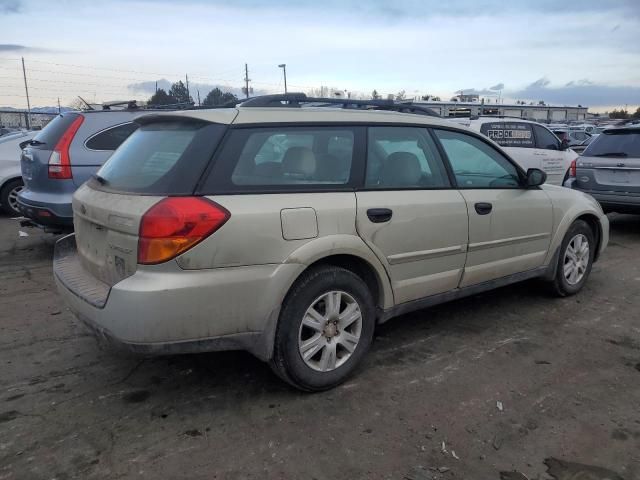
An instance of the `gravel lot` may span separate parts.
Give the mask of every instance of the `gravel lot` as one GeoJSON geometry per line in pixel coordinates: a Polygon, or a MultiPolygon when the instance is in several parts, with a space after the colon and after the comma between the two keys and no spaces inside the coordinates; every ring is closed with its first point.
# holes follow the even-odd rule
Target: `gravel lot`
{"type": "Polygon", "coordinates": [[[247,354],[234,352],[146,359],[100,350],[91,336],[76,323],[55,292],[51,269],[54,238],[19,226],[16,220],[0,217],[0,479],[191,478],[384,479],[589,479],[640,479],[640,217],[612,216],[612,241],[581,295],[566,299],[553,299],[533,281],[401,317],[379,328],[376,342],[362,369],[348,383],[332,391],[313,395],[297,393],[278,380],[267,366],[247,354]],[[30,234],[20,238],[19,229],[30,234]]]}

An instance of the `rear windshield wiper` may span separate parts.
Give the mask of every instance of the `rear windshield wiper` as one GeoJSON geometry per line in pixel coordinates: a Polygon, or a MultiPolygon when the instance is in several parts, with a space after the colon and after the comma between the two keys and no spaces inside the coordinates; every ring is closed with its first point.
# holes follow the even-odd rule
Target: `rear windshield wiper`
{"type": "Polygon", "coordinates": [[[628,154],[623,152],[608,152],[610,153],[605,153],[592,155],[592,156],[597,157],[628,157],[628,154]]]}
{"type": "Polygon", "coordinates": [[[40,141],[33,139],[32,139],[28,141],[28,145],[33,146],[41,145],[45,145],[45,142],[40,141]]]}
{"type": "Polygon", "coordinates": [[[94,174],[93,177],[97,181],[102,185],[106,185],[108,182],[106,179],[101,176],[97,174],[94,174]]]}

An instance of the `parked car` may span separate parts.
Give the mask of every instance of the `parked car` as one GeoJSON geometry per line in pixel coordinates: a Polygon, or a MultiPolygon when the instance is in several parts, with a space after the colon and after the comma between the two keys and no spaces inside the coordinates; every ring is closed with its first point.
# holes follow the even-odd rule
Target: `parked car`
{"type": "Polygon", "coordinates": [[[587,133],[582,131],[577,130],[573,130],[566,128],[559,128],[552,131],[563,143],[572,148],[572,147],[580,145],[591,136],[587,133]]]}
{"type": "Polygon", "coordinates": [[[251,100],[240,108],[190,111],[142,116],[135,121],[141,125],[92,178],[75,192],[73,202],[75,233],[57,242],[53,267],[57,284],[70,309],[101,338],[136,352],[158,354],[243,349],[270,363],[279,376],[299,389],[313,391],[334,387],[351,374],[369,349],[376,325],[401,314],[526,279],[542,278],[561,296],[579,292],[608,240],[608,220],[594,199],[570,189],[544,184],[546,173],[534,168],[525,171],[508,153],[485,136],[443,119],[414,114],[323,107],[291,108],[261,108],[251,100]]]}
{"type": "Polygon", "coordinates": [[[607,128],[586,148],[582,155],[574,164],[567,185],[575,189],[588,193],[598,200],[605,212],[640,213],[640,124],[607,128]]]}
{"type": "Polygon", "coordinates": [[[582,155],[584,151],[587,147],[599,134],[595,134],[590,136],[585,140],[578,145],[574,145],[571,149],[580,155],[582,155]]]}
{"type": "Polygon", "coordinates": [[[456,119],[455,121],[482,133],[496,142],[524,169],[533,168],[539,168],[547,173],[547,182],[556,185],[561,185],[566,180],[571,162],[579,155],[563,145],[557,137],[546,127],[535,122],[512,118],[479,117],[471,119],[456,119]]]}
{"type": "Polygon", "coordinates": [[[59,232],[71,229],[73,225],[71,199],[75,190],[94,174],[113,152],[138,126],[133,121],[136,116],[140,115],[140,110],[96,110],[62,113],[49,123],[24,149],[21,158],[21,168],[25,186],[18,196],[18,207],[21,213],[35,224],[53,232],[59,232]]]}
{"type": "Polygon", "coordinates": [[[38,132],[28,131],[18,131],[0,137],[0,206],[4,212],[12,216],[21,215],[17,208],[17,196],[23,187],[20,166],[21,144],[32,139],[38,132]]]}

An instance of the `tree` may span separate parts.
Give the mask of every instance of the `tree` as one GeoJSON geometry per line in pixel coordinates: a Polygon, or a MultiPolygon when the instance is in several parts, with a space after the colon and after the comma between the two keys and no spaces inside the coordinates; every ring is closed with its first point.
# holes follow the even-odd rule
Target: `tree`
{"type": "Polygon", "coordinates": [[[615,109],[609,114],[609,118],[614,119],[628,119],[629,117],[628,111],[624,109],[619,110],[615,109]]]}
{"type": "Polygon", "coordinates": [[[224,92],[216,87],[208,93],[204,100],[202,104],[205,106],[214,106],[225,105],[238,100],[238,98],[233,94],[229,92],[224,92]]]}
{"type": "Polygon", "coordinates": [[[169,96],[174,97],[177,103],[194,103],[192,97],[190,96],[184,83],[180,79],[180,81],[173,83],[169,92],[169,96]]]}
{"type": "Polygon", "coordinates": [[[147,105],[168,105],[177,103],[177,99],[170,95],[163,89],[158,89],[152,97],[148,100],[147,105]]]}
{"type": "Polygon", "coordinates": [[[640,119],[640,107],[638,107],[634,113],[633,112],[632,118],[636,119],[640,119]]]}
{"type": "Polygon", "coordinates": [[[378,93],[376,89],[374,89],[371,95],[371,97],[373,100],[377,100],[381,98],[380,94],[378,93]]]}
{"type": "Polygon", "coordinates": [[[395,99],[397,101],[401,101],[405,99],[405,90],[402,90],[396,94],[395,99]]]}

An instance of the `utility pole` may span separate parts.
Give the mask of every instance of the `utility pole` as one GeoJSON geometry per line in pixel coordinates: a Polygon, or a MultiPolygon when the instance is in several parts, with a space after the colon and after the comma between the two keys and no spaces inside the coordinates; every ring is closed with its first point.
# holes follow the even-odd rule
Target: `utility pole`
{"type": "Polygon", "coordinates": [[[244,77],[245,85],[245,90],[246,98],[249,98],[249,84],[250,80],[248,76],[248,65],[249,64],[245,63],[245,79],[244,77]]]}
{"type": "Polygon", "coordinates": [[[284,81],[284,85],[285,95],[287,92],[287,83],[286,68],[286,64],[279,64],[278,67],[283,69],[284,81]]]}
{"type": "Polygon", "coordinates": [[[199,89],[197,89],[197,94],[198,104],[199,108],[201,106],[200,97],[199,89]]]}
{"type": "Polygon", "coordinates": [[[31,113],[29,96],[28,89],[24,59],[24,57],[21,57],[22,61],[23,76],[24,80],[26,96],[28,109],[27,125],[27,129],[31,129],[31,113]]]}
{"type": "Polygon", "coordinates": [[[155,85],[155,92],[157,95],[158,89],[158,83],[156,80],[155,85]]]}
{"type": "Polygon", "coordinates": [[[187,102],[189,98],[190,97],[189,92],[189,87],[188,74],[185,74],[186,85],[187,95],[187,102]]]}
{"type": "Polygon", "coordinates": [[[60,114],[61,112],[60,101],[58,96],[57,102],[58,104],[58,113],[60,114]]]}

